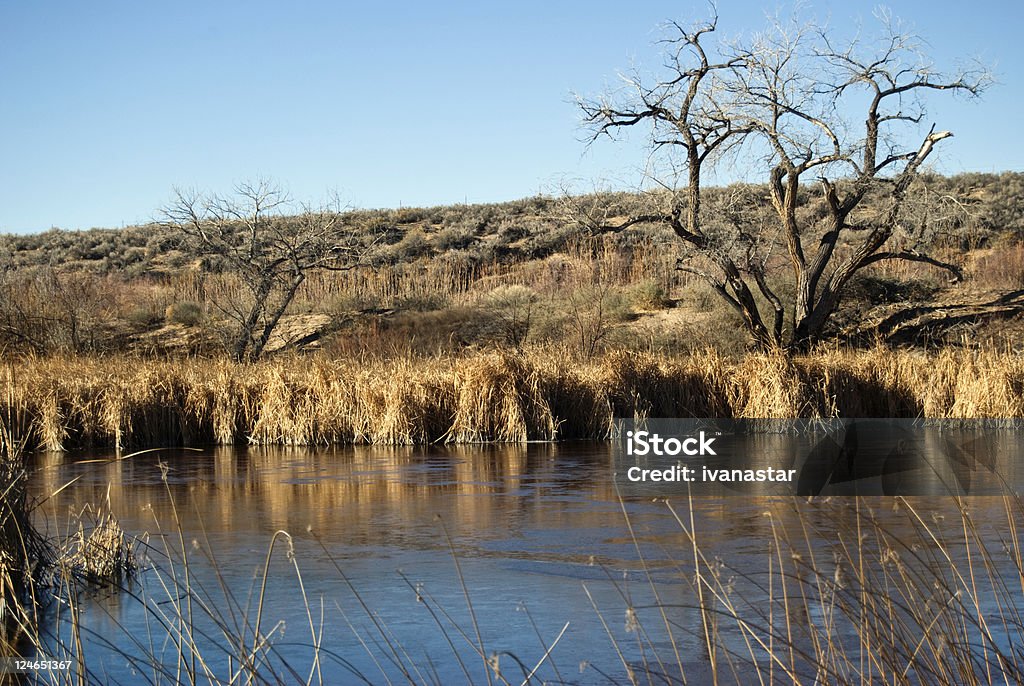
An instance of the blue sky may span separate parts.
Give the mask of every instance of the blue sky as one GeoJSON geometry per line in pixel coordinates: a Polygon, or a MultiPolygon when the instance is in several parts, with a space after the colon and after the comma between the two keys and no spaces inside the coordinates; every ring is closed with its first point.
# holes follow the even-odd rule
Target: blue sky
{"type": "MultiPolygon", "coordinates": [[[[0,2],[0,232],[116,226],[149,221],[177,186],[226,191],[234,182],[262,175],[279,180],[299,200],[315,201],[334,191],[356,208],[500,201],[552,191],[562,178],[609,179],[614,186],[634,184],[644,160],[640,144],[601,144],[585,149],[570,93],[596,94],[613,82],[619,69],[657,67],[658,26],[668,18],[687,23],[707,15],[705,2],[522,2],[512,3],[174,2],[0,2]]],[[[890,2],[889,7],[928,40],[939,65],[972,55],[995,67],[998,82],[979,103],[942,98],[933,102],[931,119],[956,133],[936,162],[943,172],[1024,170],[1024,143],[1017,133],[1024,90],[1024,59],[1016,33],[1024,23],[1022,3],[915,2],[890,2]]],[[[720,1],[720,30],[731,35],[762,26],[768,3],[720,1]]],[[[819,1],[805,3],[808,11],[838,26],[860,21],[871,28],[873,4],[819,1]]]]}

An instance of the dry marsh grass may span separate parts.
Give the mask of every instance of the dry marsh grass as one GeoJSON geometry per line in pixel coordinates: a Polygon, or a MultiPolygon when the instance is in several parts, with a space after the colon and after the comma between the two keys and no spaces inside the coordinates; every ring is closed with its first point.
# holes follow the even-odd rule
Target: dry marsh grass
{"type": "Polygon", "coordinates": [[[691,545],[688,556],[676,550],[673,564],[691,587],[690,592],[642,606],[623,593],[627,623],[644,653],[640,663],[625,660],[625,645],[608,632],[631,684],[653,683],[868,684],[982,684],[1022,682],[1021,547],[1015,523],[1023,515],[1019,498],[1004,497],[1005,523],[979,521],[968,502],[955,499],[929,503],[900,498],[862,498],[811,500],[781,499],[764,502],[768,534],[762,558],[736,558],[705,542],[707,521],[694,513],[694,502],[664,503],[691,545]],[[649,639],[646,628],[669,624],[669,641],[649,639]],[[665,619],[666,613],[685,610],[694,622],[665,619]],[[687,666],[701,668],[696,676],[687,666]]]}
{"type": "Polygon", "coordinates": [[[607,438],[612,417],[726,417],[762,419],[837,417],[899,417],[1017,419],[1024,417],[1024,361],[1009,353],[945,350],[938,353],[828,350],[795,359],[759,354],[732,361],[713,352],[681,357],[619,352],[580,360],[558,349],[529,349],[521,352],[481,351],[462,356],[404,357],[381,359],[280,358],[255,364],[235,364],[220,360],[153,361],[130,358],[30,358],[9,361],[3,395],[6,413],[16,408],[23,420],[11,429],[13,439],[33,449],[59,450],[112,445],[118,448],[206,444],[310,445],[342,443],[393,444],[549,441],[564,438],[607,438]]]}
{"type": "Polygon", "coordinates": [[[13,371],[8,368],[6,378],[6,400],[0,411],[0,657],[40,655],[46,640],[44,623],[50,608],[65,600],[63,589],[81,583],[118,583],[130,577],[134,570],[132,548],[116,521],[107,512],[94,521],[87,531],[79,517],[77,537],[67,537],[66,547],[47,538],[36,528],[35,503],[28,496],[27,482],[30,477],[24,455],[31,419],[24,401],[13,394],[17,385],[13,371]]]}

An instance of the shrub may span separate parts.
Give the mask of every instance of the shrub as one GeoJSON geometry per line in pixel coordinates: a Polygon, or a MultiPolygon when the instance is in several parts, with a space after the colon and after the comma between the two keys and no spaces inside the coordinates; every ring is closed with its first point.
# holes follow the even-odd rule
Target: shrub
{"type": "Polygon", "coordinates": [[[422,294],[411,294],[407,296],[394,299],[394,309],[422,312],[428,312],[447,308],[450,304],[449,300],[444,294],[438,293],[424,293],[422,294]]]}
{"type": "Polygon", "coordinates": [[[449,227],[440,231],[436,236],[435,240],[437,248],[442,251],[458,250],[462,250],[467,248],[474,243],[476,239],[471,230],[465,227],[449,227]]]}
{"type": "Polygon", "coordinates": [[[646,279],[633,286],[629,292],[630,302],[634,309],[647,310],[655,310],[666,309],[672,305],[665,288],[659,283],[652,279],[646,279]]]}
{"type": "Polygon", "coordinates": [[[485,304],[488,311],[495,319],[506,343],[518,347],[524,343],[530,331],[534,307],[537,301],[537,294],[529,288],[521,285],[500,286],[492,290],[485,298],[485,304]]]}
{"type": "Polygon", "coordinates": [[[711,312],[715,310],[718,305],[718,297],[711,288],[704,282],[694,279],[684,286],[679,301],[698,312],[711,312]]]}
{"type": "Polygon", "coordinates": [[[173,303],[166,308],[165,316],[165,320],[170,323],[180,324],[186,326],[194,326],[200,323],[203,317],[202,308],[195,302],[185,302],[173,303]]]}
{"type": "Polygon", "coordinates": [[[150,305],[137,305],[126,312],[124,316],[129,323],[138,327],[146,328],[158,324],[162,320],[159,310],[150,305]]]}
{"type": "Polygon", "coordinates": [[[400,243],[395,246],[394,254],[399,261],[408,260],[431,254],[431,246],[429,242],[422,231],[418,229],[414,229],[407,233],[400,243]]]}

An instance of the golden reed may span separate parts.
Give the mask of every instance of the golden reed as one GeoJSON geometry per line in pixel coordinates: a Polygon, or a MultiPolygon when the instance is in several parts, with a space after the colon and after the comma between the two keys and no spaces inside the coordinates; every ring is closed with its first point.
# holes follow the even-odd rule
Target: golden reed
{"type": "Polygon", "coordinates": [[[776,355],[752,355],[733,361],[712,352],[682,358],[619,352],[581,361],[560,350],[536,349],[523,352],[481,351],[461,356],[411,357],[366,360],[292,357],[251,364],[195,359],[159,361],[120,357],[88,358],[32,358],[8,360],[3,397],[24,416],[17,439],[34,449],[60,450],[100,446],[132,447],[235,443],[309,445],[338,443],[411,444],[434,442],[516,442],[573,438],[607,439],[612,416],[776,418],[805,417],[909,417],[1015,419],[1024,417],[1024,360],[1010,353],[949,350],[933,353],[883,350],[859,351],[830,350],[792,359],[776,355]]]}

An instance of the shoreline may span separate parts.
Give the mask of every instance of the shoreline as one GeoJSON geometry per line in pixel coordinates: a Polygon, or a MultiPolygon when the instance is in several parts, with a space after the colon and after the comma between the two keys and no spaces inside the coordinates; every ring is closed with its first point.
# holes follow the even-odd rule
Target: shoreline
{"type": "Polygon", "coordinates": [[[13,438],[30,450],[139,449],[152,447],[243,444],[270,445],[513,443],[574,439],[607,440],[613,417],[691,417],[757,419],[894,417],[899,418],[1012,420],[1024,418],[1024,360],[1014,354],[946,349],[931,353],[877,349],[864,351],[830,350],[793,358],[755,353],[733,360],[712,352],[678,357],[619,352],[578,360],[556,349],[529,349],[517,352],[492,350],[467,355],[360,360],[348,358],[290,357],[249,364],[204,359],[148,360],[126,357],[66,357],[9,359],[4,362],[2,408],[13,438]]]}

